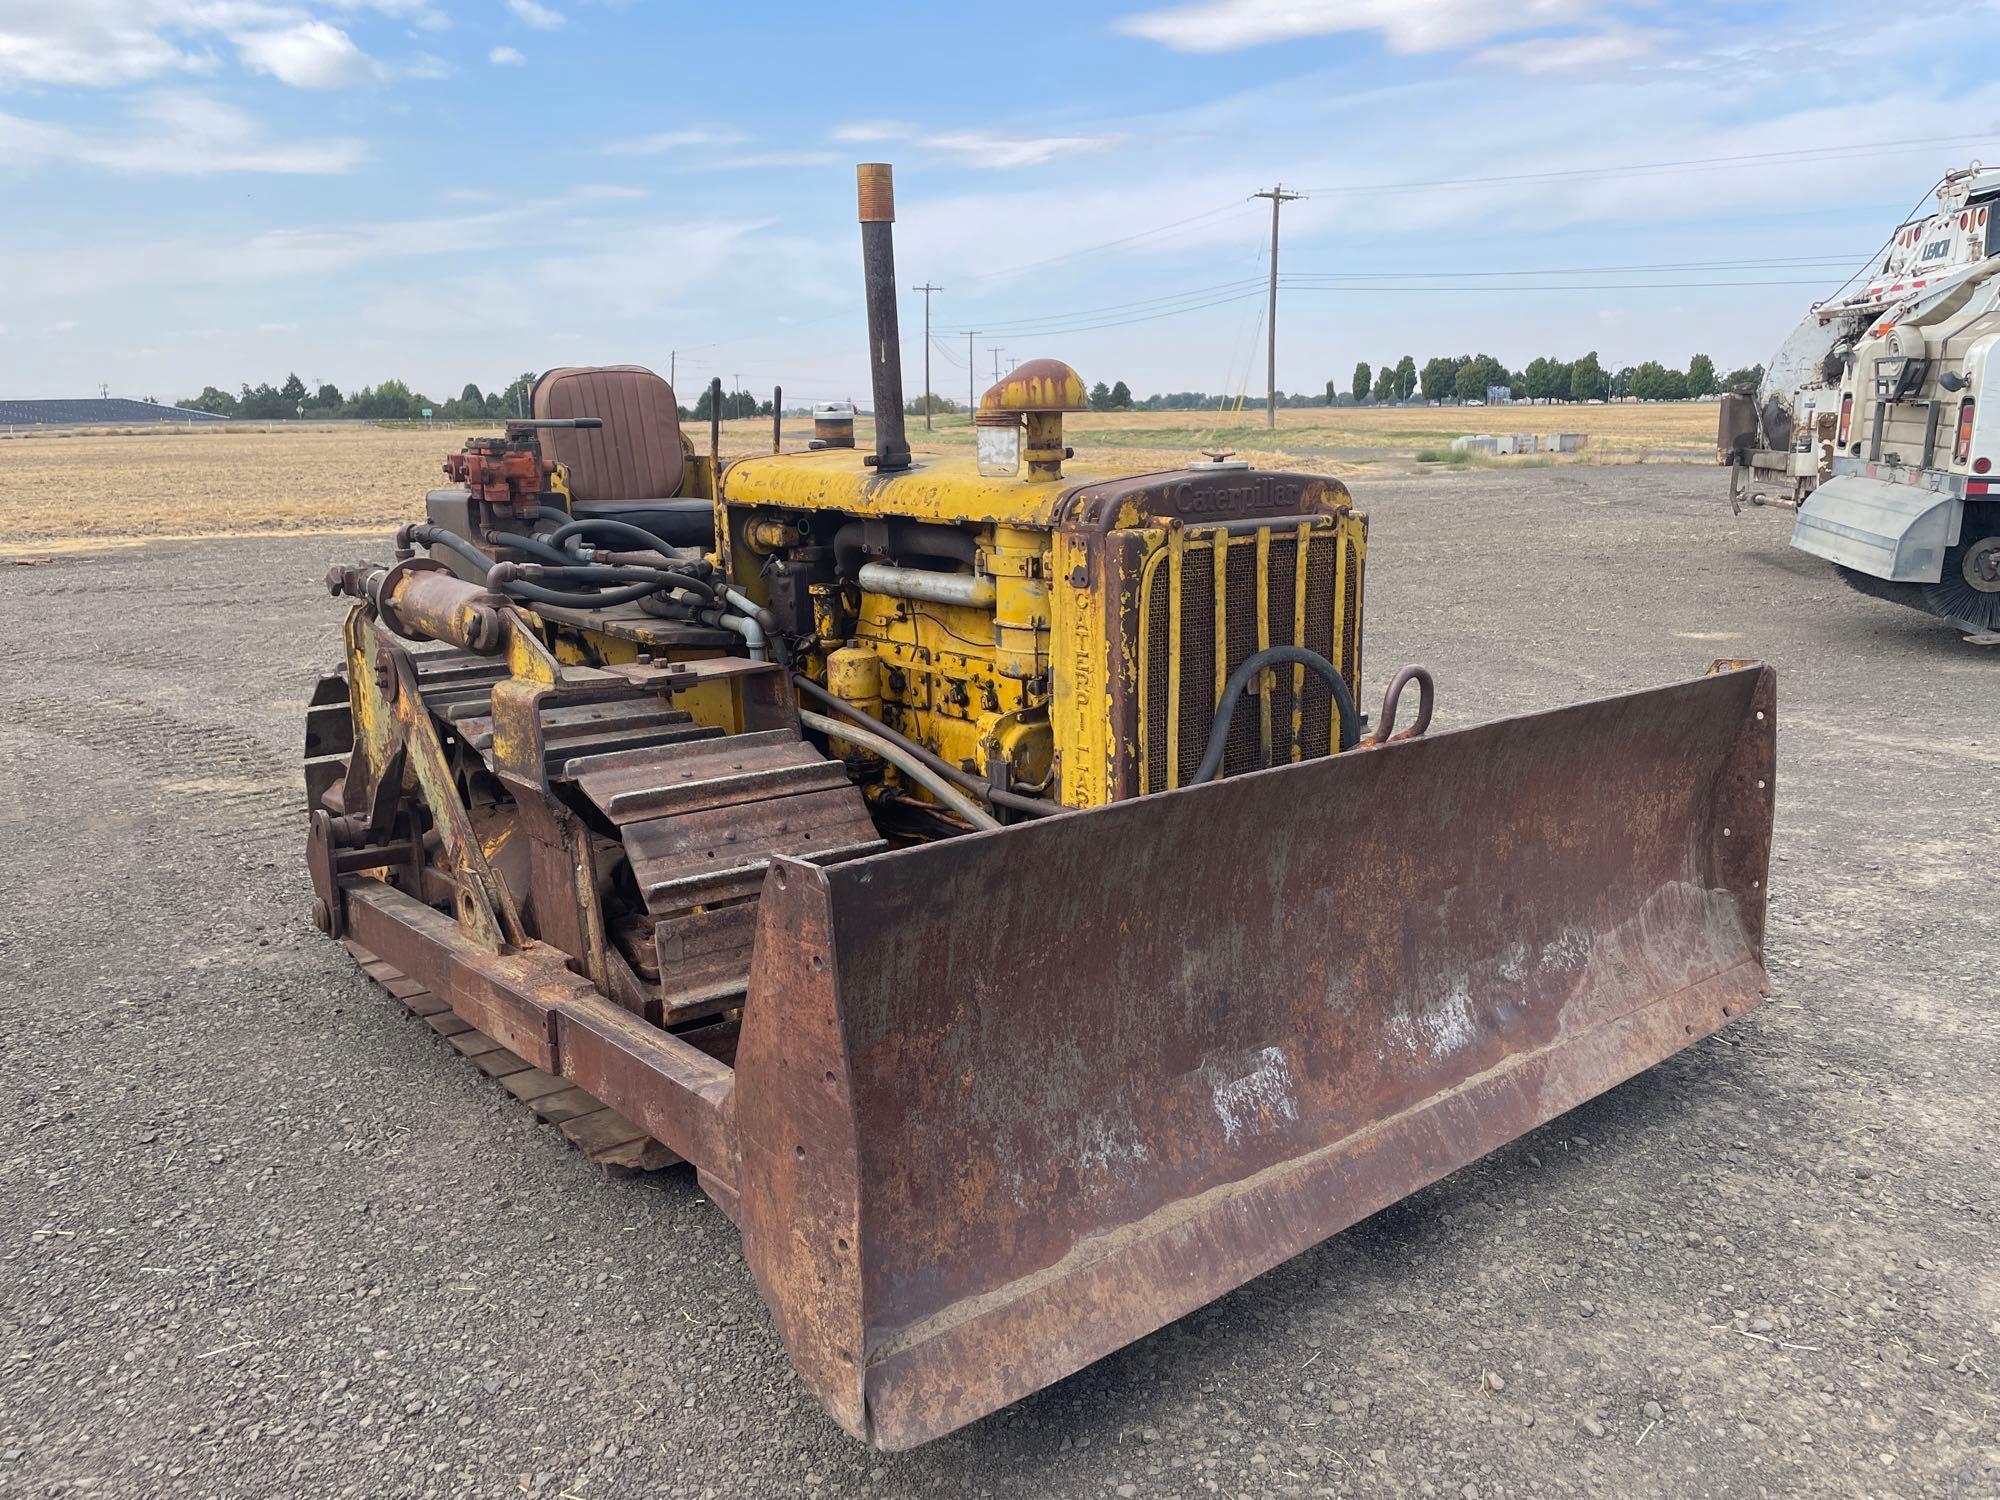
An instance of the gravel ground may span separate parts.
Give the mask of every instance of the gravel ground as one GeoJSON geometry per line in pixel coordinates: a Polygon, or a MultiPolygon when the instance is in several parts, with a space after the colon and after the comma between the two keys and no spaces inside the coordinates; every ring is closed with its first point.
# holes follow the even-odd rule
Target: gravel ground
{"type": "Polygon", "coordinates": [[[315,581],[352,538],[171,543],[7,571],[0,611],[13,665],[0,681],[1,1083],[14,1104],[0,1175],[0,1493],[26,1495],[1062,1496],[1995,1495],[2000,1489],[2000,1254],[1993,1242],[2000,1077],[1992,903],[2000,659],[1916,614],[1854,595],[1786,544],[1788,516],[1759,510],[1732,521],[1713,469],[1582,467],[1358,486],[1374,516],[1368,679],[1412,658],[1439,669],[1447,725],[1665,681],[1722,656],[1763,656],[1781,668],[1779,831],[1771,893],[1774,1000],[1745,1022],[1071,1379],[915,1454],[875,1455],[839,1433],[792,1377],[724,1220],[684,1169],[638,1178],[596,1170],[369,983],[309,925],[294,775],[301,705],[313,672],[333,654],[338,609],[315,581]]]}

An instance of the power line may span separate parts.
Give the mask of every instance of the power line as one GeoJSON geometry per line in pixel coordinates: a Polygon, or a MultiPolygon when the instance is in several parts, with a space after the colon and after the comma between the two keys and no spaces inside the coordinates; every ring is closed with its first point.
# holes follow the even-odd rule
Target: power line
{"type": "MultiPolygon", "coordinates": [[[[719,369],[724,367],[715,361],[690,356],[698,352],[716,349],[726,345],[776,336],[853,315],[851,308],[738,334],[701,344],[681,346],[676,355],[677,363],[685,363],[694,368],[719,369]]],[[[1333,276],[1399,278],[1416,278],[1433,274],[1489,277],[1502,279],[1516,275],[1557,274],[1596,274],[1603,271],[1653,269],[1646,266],[1552,267],[1542,271],[1492,272],[1467,270],[1435,273],[1365,272],[1343,273],[1322,273],[1308,272],[1287,273],[1288,277],[1333,276]]],[[[1141,239],[1179,227],[1214,217],[1225,210],[1212,210],[1114,240],[1046,260],[966,278],[975,282],[1055,263],[1141,239]]],[[[993,331],[1021,330],[1021,337],[1037,330],[1032,326],[1045,324],[1059,317],[1068,318],[1094,317],[1104,313],[1143,306],[1161,306],[1184,297],[1196,297],[1207,289],[1196,288],[1185,292],[1057,315],[1045,315],[1014,320],[993,331]]],[[[1746,269],[1775,268],[1782,264],[1803,263],[1804,258],[1794,258],[1783,261],[1747,261],[1739,263],[1685,263],[1685,268],[1746,269]]],[[[1757,220],[1776,218],[1818,218],[1837,213],[1857,213],[1896,205],[1845,205],[1843,207],[1804,214],[1756,216],[1757,220]]],[[[842,351],[827,349],[796,357],[813,357],[821,354],[836,355],[842,351]]],[[[1043,328],[1038,331],[1053,333],[1079,331],[1071,328],[1043,328]]],[[[1826,257],[1830,263],[1846,263],[1847,257],[1826,257]]],[[[1247,208],[1248,204],[1238,203],[1225,208],[1239,210],[1247,208]]],[[[1217,290],[1226,289],[1235,283],[1217,284],[1217,290]]],[[[787,350],[785,357],[789,366],[794,356],[787,350]]],[[[1477,181],[1498,181],[1515,179],[1491,178],[1477,181]]],[[[1199,311],[1200,307],[1190,306],[1186,311],[1199,311]]],[[[954,335],[961,335],[968,330],[957,330],[954,335]]],[[[1682,269],[1682,265],[1676,264],[1671,269],[1682,269]]],[[[975,335],[982,330],[969,330],[975,335]]],[[[1565,228],[1565,234],[1574,232],[1565,228]]]]}
{"type": "MultiPolygon", "coordinates": [[[[1773,279],[1761,280],[1604,283],[1581,284],[1575,283],[1511,285],[1497,289],[1490,284],[1385,285],[1377,283],[1296,282],[1286,279],[1282,284],[1301,291],[1369,293],[1493,292],[1568,292],[1626,290],[1821,286],[1823,282],[1816,280],[1773,279]]],[[[1135,316],[1033,330],[1026,336],[1039,338],[1095,332],[1168,318],[1265,297],[1261,290],[1255,289],[1135,316]]]]}
{"type": "Polygon", "coordinates": [[[1619,272],[1662,272],[1704,270],[1753,270],[1795,268],[1826,264],[1851,264],[1860,257],[1849,255],[1821,255],[1753,260],[1554,267],[1506,270],[1465,270],[1370,272],[1286,272],[1287,277],[1315,279],[1376,280],[1422,279],[1455,276],[1491,278],[1569,274],[1597,274],[1619,272]]]}
{"type": "MultiPolygon", "coordinates": [[[[1854,256],[1833,255],[1755,260],[1553,267],[1499,271],[1456,269],[1429,271],[1283,272],[1282,284],[1304,287],[1316,281],[1429,280],[1454,277],[1501,278],[1629,272],[1663,272],[1706,269],[1738,271],[1799,268],[1822,264],[1850,264],[1854,256]]],[[[1179,309],[1176,304],[1216,305],[1210,299],[1267,285],[1267,276],[1261,275],[1129,301],[993,323],[979,330],[1020,338],[1070,331],[1078,324],[1125,312],[1170,313],[1180,310],[1198,310],[1194,305],[1179,309]]]]}
{"type": "MultiPolygon", "coordinates": [[[[1409,292],[1414,291],[1487,291],[1679,289],[1744,286],[1813,286],[1816,281],[1784,279],[1623,282],[1619,283],[1493,286],[1440,284],[1452,279],[1490,282],[1497,278],[1711,269],[1742,270],[1802,268],[1817,262],[1852,263],[1853,256],[1826,256],[1756,260],[1576,266],[1488,271],[1461,268],[1422,272],[1284,272],[1280,284],[1300,290],[1409,292]],[[1377,284],[1406,281],[1422,283],[1417,285],[1377,284]]],[[[1015,340],[1097,331],[1156,320],[1248,300],[1268,279],[1262,275],[1145,298],[1025,318],[953,334],[968,337],[968,356],[952,354],[937,340],[940,353],[958,367],[974,370],[972,347],[978,333],[991,332],[1015,340]]],[[[714,362],[684,357],[679,361],[697,368],[726,369],[714,362]]],[[[787,358],[787,368],[798,374],[799,364],[787,358]]],[[[842,350],[811,351],[837,357],[842,350]]]]}
{"type": "Polygon", "coordinates": [[[1760,153],[1739,153],[1707,158],[1510,174],[1496,174],[1467,178],[1325,187],[1305,190],[1310,194],[1355,193],[1409,191],[1448,187],[1475,186],[1497,183],[1588,179],[1601,177],[1684,171],[1714,166],[1750,165],[1780,161],[1794,163],[1836,157],[1849,160],[1858,155],[1880,155],[1946,144],[1983,144],[2000,140],[2000,136],[1989,133],[1870,142],[1760,153]]]}
{"type": "MultiPolygon", "coordinates": [[[[1516,285],[1498,289],[1509,295],[1522,292],[1731,288],[1736,287],[1776,287],[1823,286],[1823,280],[1792,280],[1707,281],[1516,285]]],[[[1322,283],[1288,283],[1293,289],[1309,291],[1344,291],[1378,293],[1426,293],[1446,291],[1495,293],[1496,289],[1490,285],[1455,285],[1429,284],[1417,286],[1386,286],[1378,284],[1345,285],[1322,283]]]]}
{"type": "Polygon", "coordinates": [[[1258,276],[1120,303],[990,323],[979,331],[986,332],[1011,333],[1024,329],[1031,333],[1037,325],[1094,317],[1108,313],[1155,307],[1227,291],[1241,290],[1263,286],[1265,278],[1258,276]]]}
{"type": "Polygon", "coordinates": [[[1878,256],[1884,256],[1904,225],[1921,210],[1925,201],[1942,186],[1946,178],[1942,176],[1919,197],[1880,246],[1831,294],[1821,301],[1831,302],[1863,275],[1878,256]]]}
{"type": "Polygon", "coordinates": [[[1231,202],[1220,207],[1107,241],[1082,247],[1040,260],[971,275],[961,279],[972,282],[979,282],[996,279],[1060,263],[1140,240],[1230,213],[1243,211],[1246,205],[1241,202],[1231,202]]]}
{"type": "Polygon", "coordinates": [[[1265,296],[1262,288],[1254,288],[1230,295],[1158,312],[1104,321],[1036,330],[1025,336],[1038,338],[1127,326],[1190,313],[1265,296]]]}

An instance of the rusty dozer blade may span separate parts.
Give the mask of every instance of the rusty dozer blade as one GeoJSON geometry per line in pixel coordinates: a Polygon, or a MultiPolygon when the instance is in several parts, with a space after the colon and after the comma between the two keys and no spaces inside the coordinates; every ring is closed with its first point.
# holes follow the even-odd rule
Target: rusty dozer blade
{"type": "Polygon", "coordinates": [[[847,1429],[887,1448],[920,1444],[1061,1378],[1684,1048],[1758,1004],[1774,765],[1775,673],[1749,663],[1702,679],[1388,745],[826,868],[784,860],[769,873],[759,923],[734,1098],[746,1254],[802,1375],[847,1429]]]}

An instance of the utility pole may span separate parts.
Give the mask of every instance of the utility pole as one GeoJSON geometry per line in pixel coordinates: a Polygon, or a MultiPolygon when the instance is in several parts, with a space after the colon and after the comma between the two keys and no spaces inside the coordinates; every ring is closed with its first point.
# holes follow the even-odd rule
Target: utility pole
{"type": "Polygon", "coordinates": [[[740,389],[740,374],[732,373],[730,390],[728,400],[732,414],[740,414],[740,403],[736,392],[740,389]]]}
{"type": "Polygon", "coordinates": [[[931,341],[930,296],[945,289],[927,283],[919,287],[911,288],[924,294],[925,319],[924,323],[925,381],[925,425],[927,430],[933,430],[932,410],[933,404],[931,389],[931,341]]]}
{"type": "Polygon", "coordinates": [[[968,372],[968,413],[976,416],[976,398],[974,389],[976,380],[976,357],[974,343],[978,330],[967,330],[968,350],[967,366],[968,372]]]}
{"type": "Polygon", "coordinates": [[[1264,190],[1251,194],[1252,198],[1268,198],[1272,203],[1272,214],[1267,325],[1267,427],[1275,430],[1275,348],[1277,317],[1279,215],[1282,204],[1302,198],[1303,194],[1284,190],[1281,183],[1270,190],[1264,190]]]}
{"type": "Polygon", "coordinates": [[[670,388],[675,387],[677,375],[677,350],[670,350],[670,373],[669,384],[670,388]]]}
{"type": "Polygon", "coordinates": [[[989,346],[989,352],[993,357],[993,380],[996,385],[1000,379],[1000,361],[1003,350],[1000,346],[989,346]]]}

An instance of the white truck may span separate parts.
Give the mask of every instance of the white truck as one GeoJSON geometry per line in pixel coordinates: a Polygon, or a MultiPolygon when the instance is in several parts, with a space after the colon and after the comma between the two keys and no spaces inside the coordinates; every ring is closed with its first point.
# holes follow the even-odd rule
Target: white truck
{"type": "Polygon", "coordinates": [[[1857,292],[1815,306],[1774,357],[1755,402],[1742,393],[1724,397],[1719,418],[1718,456],[1732,468],[1731,503],[1768,492],[1797,507],[1792,546],[1828,560],[1859,591],[1930,612],[1978,638],[2000,635],[2000,362],[2000,171],[1974,166],[1948,175],[1938,187],[1938,211],[1901,226],[1857,292]]]}

